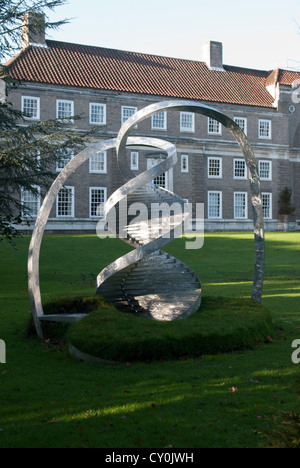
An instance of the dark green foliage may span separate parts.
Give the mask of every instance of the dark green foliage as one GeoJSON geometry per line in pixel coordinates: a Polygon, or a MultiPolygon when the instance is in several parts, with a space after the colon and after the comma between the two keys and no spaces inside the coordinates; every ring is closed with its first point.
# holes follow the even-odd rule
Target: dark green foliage
{"type": "MultiPolygon", "coordinates": [[[[300,448],[300,414],[293,411],[280,411],[271,418],[271,425],[273,429],[267,433],[267,447],[272,448],[300,448]]],[[[300,389],[300,381],[298,378],[296,385],[296,393],[295,398],[299,399],[300,389]]]]}
{"type": "MultiPolygon", "coordinates": [[[[95,297],[79,297],[63,298],[52,301],[46,302],[43,306],[44,313],[47,315],[60,314],[74,314],[89,313],[93,311],[106,306],[106,301],[101,298],[93,296],[95,297]]],[[[45,340],[53,340],[57,341],[64,340],[70,325],[67,323],[58,323],[49,321],[42,324],[45,340]]],[[[26,333],[27,336],[36,336],[36,332],[32,318],[31,317],[26,333]]]]}
{"type": "Polygon", "coordinates": [[[292,412],[280,412],[272,418],[272,422],[275,429],[268,436],[268,446],[271,448],[300,448],[300,414],[292,412]]]}
{"type": "Polygon", "coordinates": [[[102,307],[106,307],[108,303],[102,298],[94,296],[96,297],[80,297],[62,298],[57,300],[46,302],[43,307],[45,315],[58,314],[72,314],[89,313],[102,307]]]}
{"type": "Polygon", "coordinates": [[[22,188],[37,194],[37,186],[47,190],[55,174],[55,163],[59,158],[61,149],[71,149],[76,153],[89,138],[91,133],[83,137],[79,133],[71,131],[67,123],[54,120],[32,124],[26,127],[4,128],[0,119],[0,235],[0,241],[4,238],[9,240],[18,236],[18,232],[14,229],[13,225],[30,219],[28,211],[21,201],[20,194],[22,188]]]}
{"type": "Polygon", "coordinates": [[[279,199],[279,214],[282,215],[289,215],[294,213],[295,209],[295,208],[292,203],[292,190],[287,187],[286,187],[280,192],[279,199]]]}
{"type": "Polygon", "coordinates": [[[183,357],[196,357],[241,350],[254,347],[257,343],[265,341],[272,333],[272,325],[269,313],[260,305],[250,300],[241,299],[205,298],[198,312],[189,318],[170,322],[160,322],[139,317],[116,310],[113,306],[99,298],[73,298],[56,301],[45,307],[45,313],[81,313],[89,309],[93,311],[86,318],[68,327],[67,339],[79,350],[97,357],[114,361],[147,361],[165,359],[177,359],[183,357]]]}
{"type": "MultiPolygon", "coordinates": [[[[53,10],[58,7],[65,4],[66,0],[0,0],[0,63],[3,62],[3,58],[20,49],[21,35],[21,22],[24,15],[29,12],[38,14],[53,10]]],[[[45,25],[47,28],[56,29],[67,22],[66,18],[57,22],[50,22],[46,17],[45,25]]],[[[41,16],[36,15],[36,29],[38,30],[40,27],[41,16]]]]}
{"type": "MultiPolygon", "coordinates": [[[[61,157],[61,150],[71,150],[76,154],[87,142],[93,131],[83,136],[79,133],[74,131],[74,124],[71,130],[68,119],[63,122],[52,120],[28,124],[19,110],[14,109],[9,102],[1,100],[0,107],[0,243],[4,238],[14,245],[14,239],[20,236],[15,226],[23,223],[27,223],[31,220],[29,211],[21,201],[21,188],[36,194],[39,186],[42,190],[42,195],[47,191],[55,175],[55,164],[61,157]]],[[[0,64],[16,51],[20,49],[22,17],[27,13],[31,13],[31,25],[34,30],[39,30],[42,22],[44,28],[56,28],[67,21],[49,22],[45,13],[65,3],[65,0],[0,0],[0,64]]],[[[9,96],[9,91],[19,85],[10,78],[7,67],[0,66],[0,79],[6,83],[6,95],[9,96]]]]}

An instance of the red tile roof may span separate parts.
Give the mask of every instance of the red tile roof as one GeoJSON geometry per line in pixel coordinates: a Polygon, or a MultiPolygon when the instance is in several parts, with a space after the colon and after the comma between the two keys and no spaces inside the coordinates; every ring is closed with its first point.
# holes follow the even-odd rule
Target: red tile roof
{"type": "Polygon", "coordinates": [[[278,82],[283,85],[292,86],[293,82],[300,79],[300,72],[289,70],[280,69],[276,69],[271,72],[267,78],[266,82],[266,86],[272,85],[277,83],[278,82]]]}
{"type": "MultiPolygon", "coordinates": [[[[22,51],[6,64],[8,72],[14,79],[37,83],[143,94],[172,98],[176,98],[254,106],[272,107],[273,99],[266,88],[267,83],[271,84],[275,77],[274,72],[261,71],[224,65],[225,72],[210,70],[204,62],[172,58],[118,50],[60,42],[48,40],[47,47],[31,46],[22,51]]],[[[282,83],[287,84],[293,81],[294,73],[282,70],[281,77],[282,83]]],[[[296,75],[300,79],[300,72],[296,75]]]]}

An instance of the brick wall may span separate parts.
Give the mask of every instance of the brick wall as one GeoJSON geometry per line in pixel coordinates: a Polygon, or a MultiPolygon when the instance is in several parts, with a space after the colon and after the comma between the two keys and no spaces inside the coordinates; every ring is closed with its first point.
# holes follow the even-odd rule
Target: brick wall
{"type": "MultiPolygon", "coordinates": [[[[205,203],[205,216],[207,217],[207,203],[208,191],[221,191],[223,200],[223,219],[233,219],[234,214],[233,199],[235,191],[248,192],[248,218],[252,217],[251,199],[248,180],[235,180],[233,176],[233,158],[244,158],[237,144],[229,132],[223,127],[221,135],[208,135],[208,124],[206,116],[195,115],[195,132],[180,132],[180,112],[167,112],[167,130],[151,130],[151,118],[141,122],[131,135],[152,136],[174,142],[178,149],[178,163],[173,171],[174,192],[194,204],[205,203]],[[208,157],[213,155],[222,158],[223,179],[208,179],[207,174],[208,157]],[[181,173],[180,161],[182,153],[189,156],[189,173],[181,173]]],[[[231,117],[247,117],[247,134],[258,160],[272,160],[272,181],[262,181],[262,191],[273,194],[273,218],[277,219],[277,203],[279,191],[285,186],[290,186],[293,179],[295,203],[300,217],[299,207],[300,193],[299,185],[300,161],[291,164],[289,157],[289,145],[297,128],[297,111],[292,121],[289,113],[278,112],[274,109],[266,109],[243,106],[220,105],[212,103],[214,107],[231,117]],[[258,135],[258,119],[270,120],[272,124],[272,140],[260,139],[258,135]]],[[[114,93],[67,89],[41,86],[28,86],[11,92],[9,99],[16,109],[20,109],[22,96],[40,97],[41,120],[56,119],[56,99],[69,100],[74,101],[74,113],[82,115],[82,119],[73,125],[82,131],[90,129],[89,118],[89,104],[92,102],[106,104],[106,124],[98,127],[97,137],[101,139],[116,137],[121,125],[121,106],[133,106],[141,109],[145,106],[164,99],[114,93]]],[[[89,163],[84,164],[79,170],[68,179],[67,185],[75,187],[75,218],[89,218],[89,186],[106,187],[108,197],[125,181],[118,168],[115,149],[107,152],[107,174],[89,174],[89,163]]],[[[147,155],[149,151],[138,149],[140,157],[139,162],[139,173],[147,169],[147,155]]],[[[54,207],[50,216],[56,218],[56,207],[54,207]]]]}

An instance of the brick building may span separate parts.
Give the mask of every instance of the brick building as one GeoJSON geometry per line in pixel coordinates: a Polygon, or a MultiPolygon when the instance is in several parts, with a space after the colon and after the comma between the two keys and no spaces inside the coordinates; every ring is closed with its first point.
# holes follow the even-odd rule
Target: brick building
{"type": "MultiPolygon", "coordinates": [[[[23,83],[18,88],[11,91],[8,100],[25,114],[28,122],[82,115],[83,119],[75,124],[76,131],[85,132],[93,126],[97,128],[95,137],[102,140],[116,137],[122,123],[134,112],[150,104],[167,99],[193,100],[214,107],[235,120],[245,131],[254,149],[258,161],[261,180],[266,229],[278,230],[278,195],[286,185],[293,190],[293,202],[296,207],[294,226],[300,230],[300,105],[296,86],[300,87],[300,73],[281,69],[266,71],[223,65],[222,43],[210,41],[203,46],[201,60],[194,61],[46,40],[44,31],[33,35],[26,19],[23,26],[22,50],[6,64],[9,75],[23,83]]],[[[215,121],[203,116],[182,112],[159,113],[138,125],[132,136],[154,136],[175,143],[178,151],[178,164],[157,182],[194,204],[205,203],[205,225],[207,230],[252,230],[252,213],[247,172],[240,149],[228,131],[215,121]]],[[[60,193],[48,223],[47,230],[93,230],[103,214],[103,202],[124,182],[117,166],[115,151],[111,150],[92,159],[69,178],[67,187],[60,193]]],[[[156,164],[164,156],[156,150],[141,148],[127,149],[132,170],[139,173],[156,164]]],[[[36,198],[24,190],[20,195],[36,216],[42,197],[36,198]]],[[[56,169],[58,173],[73,155],[66,151],[56,169]]]]}

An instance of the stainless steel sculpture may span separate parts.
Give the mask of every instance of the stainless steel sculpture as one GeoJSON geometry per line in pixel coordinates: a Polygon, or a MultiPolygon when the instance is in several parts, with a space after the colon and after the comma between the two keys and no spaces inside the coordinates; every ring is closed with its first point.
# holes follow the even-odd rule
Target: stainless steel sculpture
{"type": "Polygon", "coordinates": [[[253,210],[255,242],[255,264],[252,299],[261,302],[264,272],[264,230],[260,183],[255,155],[245,134],[233,120],[215,109],[195,102],[183,101],[167,101],[151,105],[134,114],[122,127],[117,138],[92,145],[81,152],[70,161],[54,182],[45,198],[37,219],[31,241],[28,260],[29,290],[33,318],[39,338],[43,338],[41,320],[79,320],[81,316],[63,317],[45,316],[43,311],[39,281],[39,257],[42,238],[50,212],[57,195],[71,173],[95,154],[116,147],[120,170],[128,181],[108,199],[105,208],[108,220],[112,213],[117,213],[115,229],[115,233],[120,236],[121,230],[125,231],[125,241],[136,248],[104,269],[97,278],[97,293],[108,298],[119,307],[125,307],[158,320],[171,320],[188,316],[198,309],[201,301],[201,284],[197,275],[187,266],[160,250],[176,236],[176,228],[184,223],[187,215],[182,208],[181,215],[172,215],[170,229],[159,228],[154,238],[151,230],[149,217],[138,223],[131,223],[129,218],[120,226],[121,206],[124,199],[130,213],[130,206],[139,201],[148,207],[152,203],[179,204],[183,209],[184,201],[171,192],[148,184],[156,177],[173,167],[177,161],[175,146],[165,141],[152,138],[129,137],[131,130],[140,122],[159,112],[177,110],[197,113],[213,118],[225,126],[232,134],[242,150],[248,169],[253,210]],[[135,177],[126,163],[126,147],[135,145],[155,147],[165,152],[168,156],[159,165],[135,177]]]}

